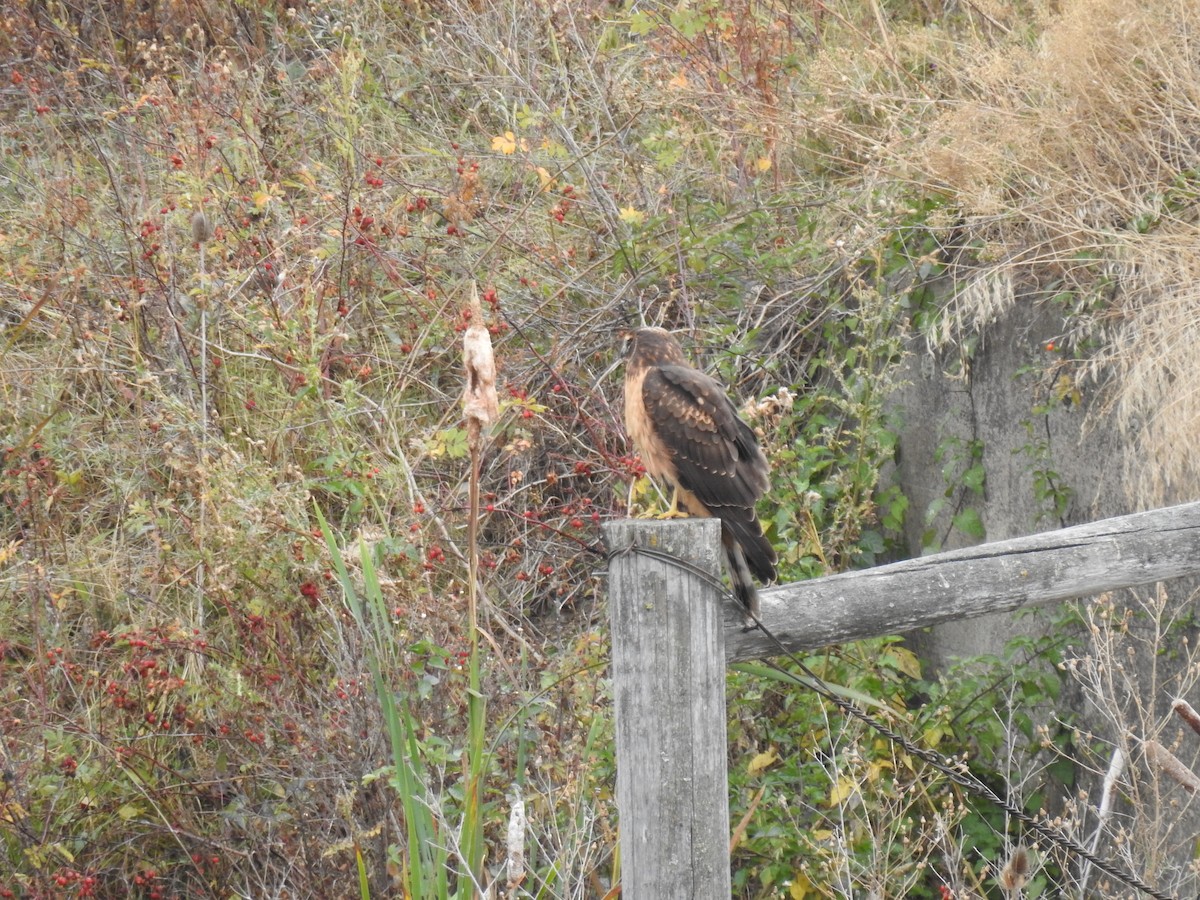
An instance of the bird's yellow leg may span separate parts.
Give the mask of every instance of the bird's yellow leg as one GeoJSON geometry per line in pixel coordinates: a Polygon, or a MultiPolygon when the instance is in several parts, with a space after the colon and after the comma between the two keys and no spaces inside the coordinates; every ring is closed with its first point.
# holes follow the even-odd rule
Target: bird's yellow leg
{"type": "MultiPolygon", "coordinates": [[[[673,486],[669,508],[662,512],[655,512],[652,508],[636,514],[636,518],[657,519],[684,518],[689,517],[689,513],[679,508],[679,489],[673,486]]],[[[631,483],[627,505],[631,513],[638,504],[638,499],[646,493],[656,493],[661,497],[661,490],[658,483],[648,478],[643,478],[631,483]]]]}
{"type": "Polygon", "coordinates": [[[690,516],[686,511],[680,510],[678,505],[679,497],[678,488],[673,488],[671,502],[669,508],[657,517],[664,519],[677,518],[685,518],[690,516]]]}

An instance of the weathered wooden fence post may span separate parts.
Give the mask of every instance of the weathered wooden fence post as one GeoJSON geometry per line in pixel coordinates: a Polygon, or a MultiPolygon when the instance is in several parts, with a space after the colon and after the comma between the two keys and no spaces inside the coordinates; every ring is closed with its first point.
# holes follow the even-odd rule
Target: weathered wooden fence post
{"type": "Polygon", "coordinates": [[[719,523],[716,519],[620,520],[604,526],[611,555],[608,565],[622,862],[623,900],[726,900],[731,893],[726,755],[725,664],[885,634],[895,634],[942,622],[1176,578],[1200,576],[1200,502],[1195,502],[762,590],[762,621],[772,635],[742,629],[743,616],[733,605],[722,603],[719,583],[700,574],[720,575],[719,523]]]}
{"type": "Polygon", "coordinates": [[[718,520],[697,518],[666,521],[622,520],[605,525],[605,537],[611,552],[608,574],[617,755],[617,787],[624,900],[727,900],[731,895],[727,772],[724,632],[719,585],[669,560],[624,548],[646,548],[675,557],[717,578],[720,574],[720,529],[718,520]]]}

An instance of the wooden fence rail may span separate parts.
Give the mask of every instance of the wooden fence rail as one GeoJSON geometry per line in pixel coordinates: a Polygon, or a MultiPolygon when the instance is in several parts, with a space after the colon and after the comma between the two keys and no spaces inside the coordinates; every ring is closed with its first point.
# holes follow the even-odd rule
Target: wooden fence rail
{"type": "MultiPolygon", "coordinates": [[[[624,900],[728,900],[730,888],[725,702],[725,663],[780,653],[761,631],[743,632],[741,611],[722,601],[720,586],[689,568],[714,575],[719,572],[719,524],[713,519],[620,520],[604,527],[609,551],[609,596],[613,652],[613,674],[624,900]]],[[[845,641],[909,631],[942,622],[1200,574],[1200,503],[1192,503],[763,590],[761,621],[789,651],[805,650],[845,641]]]]}
{"type": "MultiPolygon", "coordinates": [[[[868,637],[902,633],[944,622],[1089,595],[1200,573],[1200,502],[1102,520],[1086,524],[772,588],[762,591],[762,622],[790,650],[804,650],[868,637]]],[[[726,658],[732,662],[777,654],[780,650],[759,631],[743,633],[740,615],[730,606],[726,618],[726,658]]]]}

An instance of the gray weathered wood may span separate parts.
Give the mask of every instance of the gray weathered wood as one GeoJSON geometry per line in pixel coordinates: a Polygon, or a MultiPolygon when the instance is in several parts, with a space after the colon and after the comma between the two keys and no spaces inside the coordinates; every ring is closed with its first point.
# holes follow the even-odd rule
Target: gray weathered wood
{"type": "Polygon", "coordinates": [[[719,523],[714,518],[664,521],[622,520],[605,525],[605,539],[613,555],[608,567],[617,758],[617,787],[622,865],[622,897],[631,900],[725,900],[731,896],[727,771],[724,638],[719,588],[701,576],[666,561],[638,552],[619,553],[629,546],[652,548],[682,559],[713,575],[720,574],[719,523]]]}
{"type": "MultiPolygon", "coordinates": [[[[762,621],[790,652],[873,636],[897,634],[950,620],[1015,610],[1023,606],[1059,601],[1183,576],[1200,575],[1200,503],[1189,504],[1107,519],[1092,523],[777,587],[761,591],[762,621]]],[[[736,661],[779,655],[779,648],[759,631],[743,632],[741,613],[728,601],[724,606],[727,660],[736,661]]]]}

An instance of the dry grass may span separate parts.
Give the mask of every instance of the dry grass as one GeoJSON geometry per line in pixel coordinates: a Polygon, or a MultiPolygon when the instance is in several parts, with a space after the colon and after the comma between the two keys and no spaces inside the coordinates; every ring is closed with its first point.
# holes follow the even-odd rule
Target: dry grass
{"type": "MultiPolygon", "coordinates": [[[[1197,173],[1200,169],[1200,150],[1195,141],[1200,111],[1194,76],[1200,12],[1188,2],[1147,5],[1123,0],[1074,0],[1040,16],[1035,42],[1000,45],[958,72],[958,94],[930,124],[920,157],[907,161],[919,177],[946,190],[965,220],[966,239],[981,243],[979,278],[990,284],[998,277],[1015,280],[1022,296],[1057,296],[1072,316],[1061,344],[1074,356],[1074,377],[1112,385],[1113,404],[1141,452],[1142,462],[1130,476],[1131,500],[1144,507],[1192,493],[1198,474],[1190,447],[1200,433],[1194,329],[1197,173]]],[[[957,311],[956,326],[970,331],[997,313],[990,291],[975,291],[957,311]]]]}
{"type": "MultiPolygon", "coordinates": [[[[1193,695],[1200,667],[1178,599],[1162,584],[1150,592],[1133,596],[1128,604],[1106,594],[1087,607],[1087,641],[1063,665],[1083,692],[1094,731],[1080,734],[1077,743],[1079,770],[1092,772],[1089,783],[1097,786],[1095,797],[1083,792],[1065,807],[1064,822],[1083,843],[1125,863],[1165,892],[1183,897],[1196,890],[1198,875],[1194,861],[1195,767],[1200,760],[1200,741],[1179,712],[1182,699],[1193,695]],[[1106,769],[1111,786],[1104,792],[1106,769]]],[[[1118,886],[1101,884],[1106,880],[1082,861],[1062,859],[1073,889],[1082,893],[1089,886],[1114,896],[1118,886]]]]}

